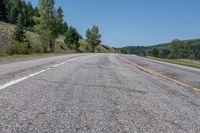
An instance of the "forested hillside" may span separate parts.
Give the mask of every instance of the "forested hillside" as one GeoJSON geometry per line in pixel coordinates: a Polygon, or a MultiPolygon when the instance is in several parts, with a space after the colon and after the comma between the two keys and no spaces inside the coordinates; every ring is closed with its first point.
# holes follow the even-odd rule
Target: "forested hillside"
{"type": "Polygon", "coordinates": [[[168,43],[156,45],[144,47],[145,46],[132,46],[124,47],[122,48],[122,52],[125,54],[135,54],[143,56],[150,56],[162,58],[179,58],[196,59],[196,60],[200,59],[200,39],[194,39],[192,40],[174,40],[170,43],[168,43]]]}
{"type": "Polygon", "coordinates": [[[65,52],[113,52],[114,49],[101,45],[101,36],[100,32],[99,27],[95,25],[87,30],[86,31],[86,40],[83,39],[82,35],[80,35],[76,28],[72,26],[68,26],[67,22],[64,19],[64,13],[62,7],[55,8],[55,0],[49,0],[51,1],[43,0],[38,0],[38,4],[35,8],[30,2],[26,2],[23,0],[1,0],[0,3],[0,55],[7,54],[13,55],[14,54],[21,54],[42,53],[65,52]]]}

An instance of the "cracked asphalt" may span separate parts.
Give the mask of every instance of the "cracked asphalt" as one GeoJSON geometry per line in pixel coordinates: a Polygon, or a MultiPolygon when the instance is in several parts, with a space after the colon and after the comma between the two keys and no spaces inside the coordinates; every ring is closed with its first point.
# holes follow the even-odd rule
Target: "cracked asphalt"
{"type": "MultiPolygon", "coordinates": [[[[189,89],[176,85],[175,84],[144,72],[120,59],[117,54],[85,54],[83,55],[72,55],[29,60],[10,63],[0,63],[0,86],[5,84],[13,80],[18,79],[41,70],[45,69],[46,71],[12,85],[0,90],[0,133],[78,133],[127,133],[174,133],[200,133],[200,93],[193,92],[189,89]],[[52,66],[71,59],[75,59],[54,68],[52,66]],[[51,69],[46,70],[47,67],[51,69]]],[[[199,79],[194,78],[199,76],[196,71],[191,69],[185,79],[189,82],[198,85],[199,79]],[[192,73],[195,76],[192,78],[192,73]]],[[[169,75],[174,72],[174,66],[168,66],[169,75]]],[[[156,67],[162,67],[162,64],[156,64],[156,67]]],[[[139,63],[134,60],[132,56],[131,62],[139,63]]],[[[178,73],[175,74],[180,77],[178,73]]]]}

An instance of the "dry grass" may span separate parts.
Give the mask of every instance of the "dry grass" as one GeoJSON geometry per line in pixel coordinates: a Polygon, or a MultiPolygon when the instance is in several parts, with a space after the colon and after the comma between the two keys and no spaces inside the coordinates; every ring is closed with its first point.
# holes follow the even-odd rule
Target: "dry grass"
{"type": "MultiPolygon", "coordinates": [[[[12,35],[15,29],[15,25],[2,22],[0,22],[0,56],[6,55],[5,54],[7,49],[11,43],[12,39],[12,35]]],[[[39,35],[36,33],[28,31],[26,31],[26,35],[27,37],[30,41],[32,46],[34,47],[36,45],[41,45],[39,35]]],[[[65,46],[64,41],[64,36],[59,36],[57,40],[56,38],[55,52],[58,53],[66,53],[66,51],[65,50],[61,48],[61,46],[65,46]]]]}
{"type": "Polygon", "coordinates": [[[37,53],[39,54],[34,54],[20,55],[6,55],[0,56],[0,61],[11,61],[19,59],[23,59],[34,58],[49,57],[58,56],[66,55],[67,54],[59,53],[37,53]]]}

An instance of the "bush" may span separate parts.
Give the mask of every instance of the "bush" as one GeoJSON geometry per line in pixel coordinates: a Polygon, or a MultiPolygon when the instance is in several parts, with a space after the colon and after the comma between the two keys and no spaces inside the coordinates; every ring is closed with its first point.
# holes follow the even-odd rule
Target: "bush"
{"type": "Polygon", "coordinates": [[[155,48],[151,49],[147,51],[148,55],[155,57],[159,57],[159,49],[155,48]]]}
{"type": "Polygon", "coordinates": [[[35,41],[31,41],[32,51],[35,53],[39,53],[43,52],[43,49],[41,41],[37,39],[33,40],[35,41]]]}
{"type": "Polygon", "coordinates": [[[8,48],[7,53],[7,54],[11,55],[16,54],[31,54],[32,52],[32,48],[29,41],[25,41],[27,42],[12,42],[11,46],[8,48]]]}
{"type": "Polygon", "coordinates": [[[95,47],[95,51],[93,52],[97,53],[101,53],[101,49],[100,46],[96,46],[98,47],[95,47]]]}
{"type": "Polygon", "coordinates": [[[92,48],[91,45],[87,44],[81,44],[79,48],[80,51],[83,52],[92,52],[92,48]]]}
{"type": "Polygon", "coordinates": [[[170,58],[171,54],[171,50],[168,48],[161,48],[159,51],[159,57],[162,58],[170,58]]]}
{"type": "Polygon", "coordinates": [[[41,53],[43,50],[43,49],[41,45],[42,44],[37,43],[33,45],[32,44],[32,48],[33,52],[37,53],[41,53]]]}

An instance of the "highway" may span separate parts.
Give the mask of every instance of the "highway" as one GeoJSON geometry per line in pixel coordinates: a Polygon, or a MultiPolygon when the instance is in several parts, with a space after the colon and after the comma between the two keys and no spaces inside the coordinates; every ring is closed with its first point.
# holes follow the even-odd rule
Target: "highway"
{"type": "Polygon", "coordinates": [[[160,62],[149,60],[133,55],[103,54],[76,54],[63,56],[5,62],[0,62],[0,133],[75,133],[79,132],[100,133],[131,133],[135,132],[144,133],[177,132],[184,133],[200,133],[200,70],[198,69],[167,63],[160,62]]]}

